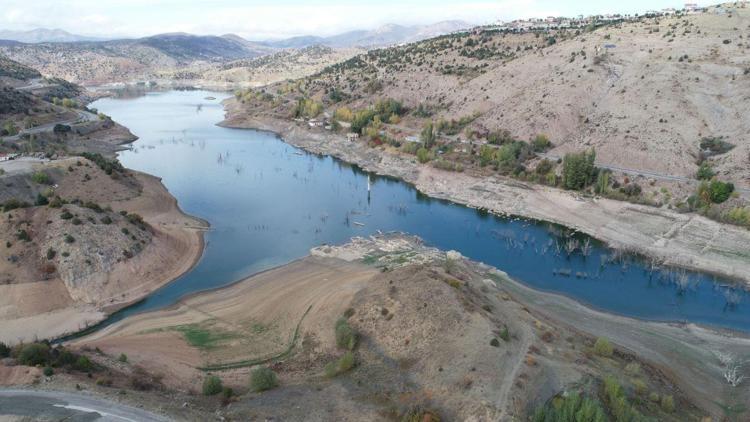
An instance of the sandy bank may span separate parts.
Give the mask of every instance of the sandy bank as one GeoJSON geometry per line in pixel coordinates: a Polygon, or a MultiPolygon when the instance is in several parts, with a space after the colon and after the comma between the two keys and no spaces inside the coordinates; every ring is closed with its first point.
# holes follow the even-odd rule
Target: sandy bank
{"type": "Polygon", "coordinates": [[[395,177],[412,184],[424,194],[476,208],[483,208],[499,214],[509,214],[551,222],[570,227],[599,239],[616,248],[643,254],[663,265],[676,266],[707,272],[739,280],[750,286],[750,231],[743,228],[719,223],[695,214],[680,214],[673,211],[602,198],[584,198],[575,193],[500,177],[480,178],[462,173],[449,172],[418,164],[413,156],[397,155],[371,148],[360,142],[349,142],[342,136],[319,130],[311,131],[290,121],[267,117],[244,116],[233,99],[226,101],[227,119],[220,125],[235,128],[254,128],[278,133],[286,142],[314,153],[329,155],[357,165],[373,173],[395,177]]]}

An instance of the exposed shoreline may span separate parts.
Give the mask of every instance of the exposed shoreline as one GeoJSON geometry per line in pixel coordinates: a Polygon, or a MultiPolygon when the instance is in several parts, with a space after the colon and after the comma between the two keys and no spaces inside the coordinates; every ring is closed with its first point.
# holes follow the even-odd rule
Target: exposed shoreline
{"type": "MultiPolygon", "coordinates": [[[[294,314],[285,320],[283,334],[289,332],[299,313],[311,303],[306,296],[313,290],[321,290],[318,294],[335,296],[317,304],[312,321],[306,321],[302,329],[306,332],[326,332],[327,323],[320,324],[313,321],[327,313],[338,316],[364,284],[347,279],[347,288],[334,291],[317,284],[334,282],[330,274],[322,276],[319,272],[322,267],[364,271],[367,267],[361,260],[373,250],[413,250],[416,264],[439,265],[445,252],[422,244],[420,239],[410,235],[395,233],[365,238],[354,238],[342,245],[316,247],[305,257],[241,279],[229,285],[183,297],[174,305],[129,318],[90,335],[74,340],[72,346],[100,347],[105,353],[116,354],[124,350],[134,357],[143,352],[144,364],[155,370],[166,371],[169,384],[179,388],[186,383],[198,382],[202,373],[198,368],[207,357],[186,346],[178,334],[163,328],[187,324],[194,324],[223,313],[238,318],[236,314],[253,313],[273,297],[288,299],[289,292],[301,288],[297,302],[278,312],[294,314]],[[237,306],[248,301],[257,301],[257,306],[237,306]],[[337,307],[334,311],[328,312],[330,306],[337,307]],[[315,283],[315,289],[305,283],[315,283]]],[[[698,325],[651,322],[602,312],[558,293],[534,290],[493,267],[461,258],[465,264],[481,273],[498,275],[492,285],[524,307],[518,311],[530,313],[551,326],[559,326],[591,336],[607,338],[666,372],[691,397],[704,408],[719,414],[720,410],[713,401],[718,397],[726,399],[749,388],[745,385],[734,391],[723,379],[723,367],[718,355],[724,353],[742,359],[746,358],[750,337],[743,333],[729,333],[698,325]]],[[[256,351],[248,356],[262,355],[270,350],[276,350],[282,346],[274,343],[269,350],[256,351]]],[[[234,369],[230,373],[245,373],[245,369],[234,369]]]]}
{"type": "Polygon", "coordinates": [[[696,214],[680,214],[672,211],[602,198],[584,198],[571,192],[498,177],[482,179],[462,173],[449,172],[418,164],[414,158],[382,152],[329,132],[307,130],[291,121],[265,116],[244,116],[237,108],[237,103],[231,99],[225,102],[226,119],[218,125],[229,128],[262,130],[277,134],[283,141],[312,153],[332,156],[376,174],[396,178],[410,184],[425,195],[474,208],[486,209],[499,215],[514,215],[557,224],[577,230],[604,242],[614,248],[636,253],[652,259],[658,264],[689,269],[740,281],[746,289],[750,286],[750,253],[746,247],[750,242],[750,230],[715,222],[696,214]]]}

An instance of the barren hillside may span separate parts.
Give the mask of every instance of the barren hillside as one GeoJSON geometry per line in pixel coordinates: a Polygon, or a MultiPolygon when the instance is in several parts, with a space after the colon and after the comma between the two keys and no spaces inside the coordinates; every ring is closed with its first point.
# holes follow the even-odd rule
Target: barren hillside
{"type": "Polygon", "coordinates": [[[328,66],[348,59],[363,51],[355,48],[337,49],[319,45],[296,49],[285,50],[256,58],[235,60],[230,62],[209,64],[205,63],[158,72],[153,76],[160,81],[165,80],[172,83],[217,86],[232,88],[249,86],[254,87],[266,85],[286,80],[301,78],[318,72],[328,66]]]}
{"type": "MultiPolygon", "coordinates": [[[[301,81],[291,95],[305,95],[322,102],[330,110],[346,105],[353,109],[370,106],[379,98],[394,98],[414,112],[421,104],[425,113],[410,113],[401,124],[417,135],[426,116],[449,121],[477,117],[459,128],[459,138],[471,131],[480,136],[502,129],[523,140],[544,133],[556,146],[548,153],[553,156],[595,147],[599,164],[692,178],[698,169],[697,160],[701,138],[722,138],[735,148],[710,160],[720,176],[747,188],[750,184],[750,120],[743,117],[749,113],[750,71],[750,8],[710,7],[706,13],[646,19],[604,26],[592,31],[586,29],[519,34],[490,31],[445,36],[399,47],[370,51],[301,81]],[[343,101],[336,104],[329,95],[334,89],[343,101]]],[[[276,95],[280,87],[269,87],[268,92],[276,95]]],[[[294,104],[287,102],[287,113],[294,104]]]]}

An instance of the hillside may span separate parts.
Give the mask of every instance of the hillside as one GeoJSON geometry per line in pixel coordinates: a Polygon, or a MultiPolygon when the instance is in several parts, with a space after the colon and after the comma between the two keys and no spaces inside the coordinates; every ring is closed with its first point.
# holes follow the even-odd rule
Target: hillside
{"type": "Polygon", "coordinates": [[[363,51],[359,49],[336,49],[320,45],[296,49],[289,49],[255,58],[235,60],[224,63],[201,64],[158,72],[154,76],[159,83],[206,85],[231,89],[246,86],[261,86],[286,80],[304,77],[318,72],[328,66],[348,59],[363,51]]]}
{"type": "Polygon", "coordinates": [[[90,85],[148,79],[158,70],[171,69],[200,61],[207,62],[226,61],[242,58],[254,57],[270,52],[269,48],[227,37],[207,36],[198,36],[186,34],[163,34],[155,36],[132,40],[119,40],[99,42],[47,43],[27,44],[10,41],[0,41],[0,52],[14,60],[37,69],[46,76],[56,77],[83,84],[90,85]]]}

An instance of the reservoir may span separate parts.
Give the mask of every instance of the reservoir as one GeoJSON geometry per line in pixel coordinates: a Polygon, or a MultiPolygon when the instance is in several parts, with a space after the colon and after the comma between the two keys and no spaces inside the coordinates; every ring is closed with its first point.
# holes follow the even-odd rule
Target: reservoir
{"type": "Polygon", "coordinates": [[[469,258],[495,266],[532,288],[560,293],[603,311],[647,320],[690,322],[750,332],[750,297],[745,290],[732,288],[728,282],[705,274],[653,267],[637,257],[624,256],[587,237],[548,223],[499,217],[448,202],[425,197],[408,184],[371,175],[331,157],[312,155],[287,144],[274,134],[251,130],[227,129],[215,125],[223,119],[222,100],[229,94],[203,91],[171,91],[124,99],[104,98],[91,105],[128,128],[140,138],[118,157],[126,167],[159,176],[186,213],[208,220],[212,228],[205,234],[206,248],[203,257],[191,271],[136,304],[111,316],[104,325],[132,314],[170,306],[186,294],[222,286],[258,272],[304,256],[314,245],[343,243],[354,236],[367,236],[380,231],[401,231],[420,236],[429,246],[458,251],[469,258]]]}

